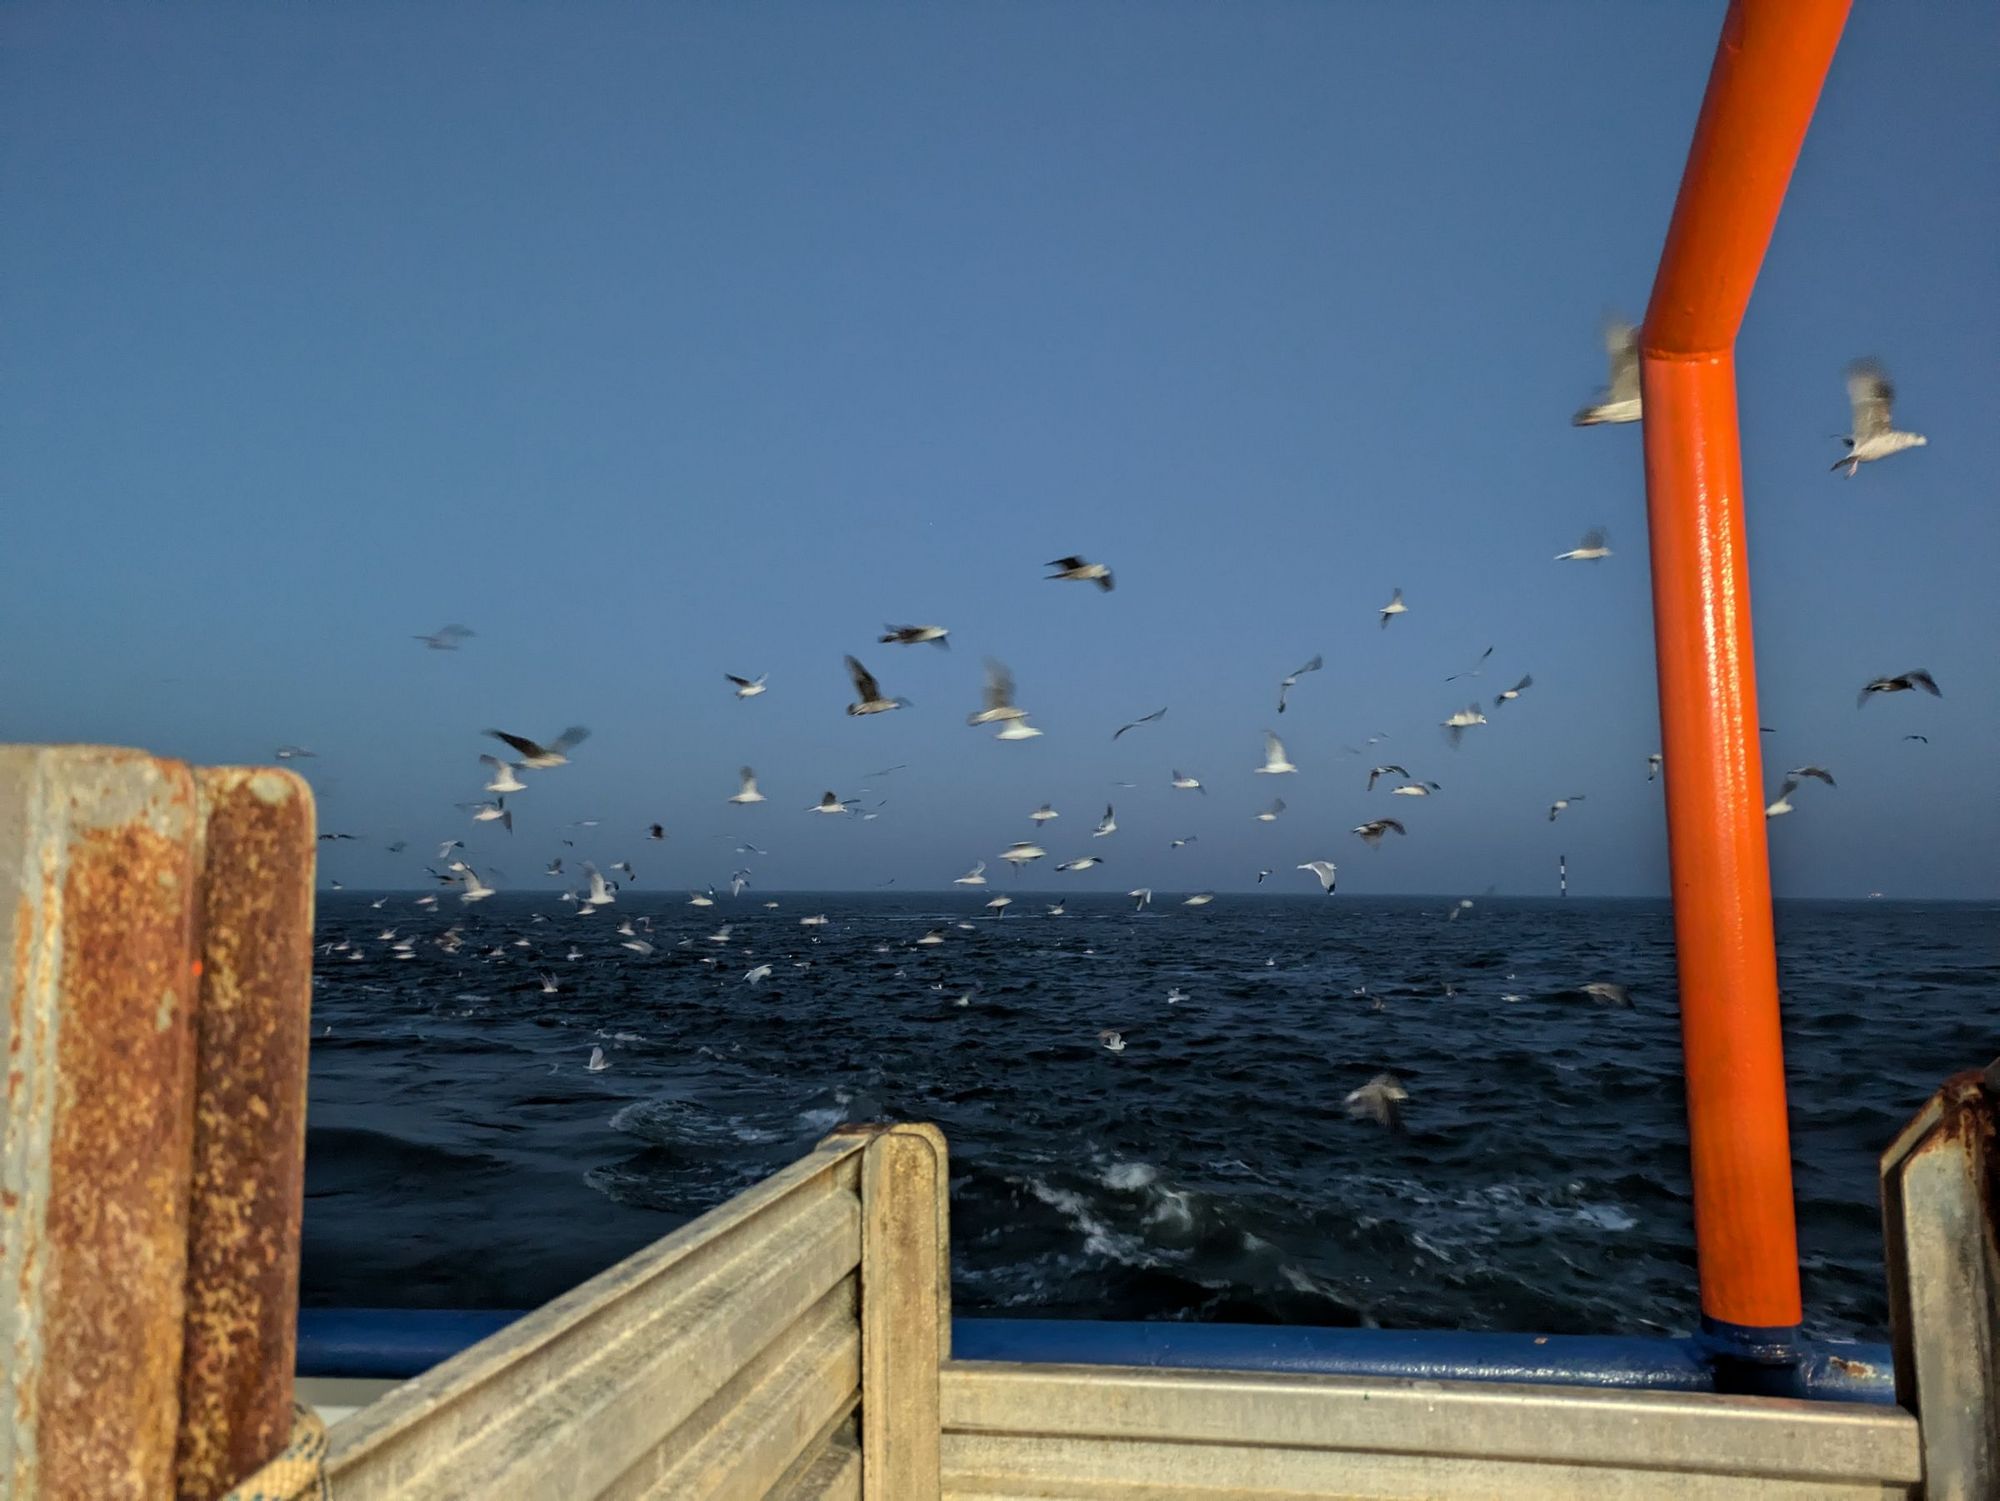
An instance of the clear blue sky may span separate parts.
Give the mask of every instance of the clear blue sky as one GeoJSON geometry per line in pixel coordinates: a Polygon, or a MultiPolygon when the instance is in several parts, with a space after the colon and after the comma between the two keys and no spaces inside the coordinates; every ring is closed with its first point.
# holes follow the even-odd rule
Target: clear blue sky
{"type": "MultiPolygon", "coordinates": [[[[0,563],[0,739],[124,742],[213,763],[306,744],[326,826],[370,836],[327,853],[321,872],[355,887],[421,878],[378,846],[464,834],[510,888],[536,889],[563,822],[605,820],[579,854],[633,858],[651,888],[722,879],[744,834],[760,886],[937,886],[1028,832],[1031,807],[1059,807],[1034,885],[1244,888],[1260,867],[1335,858],[1345,891],[1543,892],[1563,850],[1579,892],[1664,891],[1663,806],[1644,769],[1657,736],[1638,430],[1567,426],[1600,381],[1599,314],[1642,311],[1712,52],[1722,4],[62,5],[10,6],[0,67],[0,339],[7,360],[0,563]],[[547,735],[575,721],[596,731],[569,767],[534,777],[511,842],[452,807],[479,794],[483,726],[547,735]],[[965,725],[986,652],[1011,663],[1043,739],[1004,745],[965,725]],[[1470,695],[1441,680],[1493,644],[1483,695],[1532,671],[1536,687],[1452,753],[1435,725],[1470,695]],[[1338,752],[1384,730],[1386,755],[1446,788],[1426,803],[1362,793],[1365,762],[1338,752]],[[915,708],[847,720],[847,650],[915,708]],[[1076,550],[1116,568],[1117,592],[1040,581],[1041,562],[1076,550]],[[947,624],[954,652],[875,645],[884,621],[947,624]],[[807,817],[821,790],[867,787],[876,822],[807,817]],[[1300,776],[1254,777],[1264,727],[1283,727],[1300,776]],[[1617,554],[1595,567],[1550,561],[1599,523],[1617,554]],[[1276,679],[1319,651],[1328,662],[1274,718],[1276,679]],[[1346,829],[1401,813],[1412,833],[1369,852],[1346,829]],[[456,656],[410,639],[451,620],[480,633],[456,656]],[[768,805],[726,808],[740,762],[761,772],[768,805]],[[767,696],[737,703],[722,673],[771,674],[767,696]],[[1080,878],[1047,867],[1086,849],[1112,862],[1080,878]],[[1374,611],[1398,585],[1411,611],[1382,632],[1374,611]],[[1166,703],[1169,717],[1110,743],[1116,724],[1166,703]],[[1207,780],[1208,797],[1167,790],[1175,766],[1207,780]],[[1291,809],[1275,827],[1250,818],[1276,792],[1291,809]],[[1121,833],[1085,837],[1108,798],[1121,833]],[[1552,798],[1588,796],[1551,828],[1552,798]]],[[[2000,10],[1986,3],[1857,6],[1740,342],[1759,668],[1772,769],[1818,760],[1838,775],[1771,828],[1781,894],[1991,896],[2000,866],[2000,592],[1995,589],[2000,196],[1994,194],[2000,10]],[[1835,478],[1846,362],[1883,358],[1928,449],[1835,478]],[[1924,665],[1947,695],[1853,703],[1861,681],[1924,665]]]]}

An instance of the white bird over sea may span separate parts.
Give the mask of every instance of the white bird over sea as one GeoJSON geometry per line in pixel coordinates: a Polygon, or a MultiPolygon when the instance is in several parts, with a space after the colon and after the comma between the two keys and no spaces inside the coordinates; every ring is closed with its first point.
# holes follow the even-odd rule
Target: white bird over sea
{"type": "Polygon", "coordinates": [[[1560,798],[1551,804],[1548,813],[1548,821],[1553,822],[1561,812],[1567,809],[1574,803],[1585,800],[1584,795],[1573,795],[1565,798],[1560,798]]]}
{"type": "Polygon", "coordinates": [[[1488,721],[1475,703],[1451,715],[1442,725],[1450,744],[1456,749],[1461,740],[1464,730],[1472,726],[1485,725],[1488,721]]]}
{"type": "Polygon", "coordinates": [[[452,868],[457,872],[461,885],[459,896],[462,903],[473,903],[494,895],[494,889],[484,884],[474,870],[461,862],[454,862],[452,868]]]}
{"type": "Polygon", "coordinates": [[[463,805],[469,809],[474,821],[483,822],[493,821],[499,822],[506,831],[511,834],[512,828],[512,814],[505,806],[504,797],[495,799],[492,803],[479,803],[463,805]]]}
{"type": "Polygon", "coordinates": [[[1488,660],[1495,650],[1494,646],[1488,646],[1476,661],[1474,667],[1448,676],[1444,681],[1448,683],[1469,676],[1475,677],[1483,675],[1483,664],[1488,660]]]}
{"type": "Polygon", "coordinates": [[[1847,388],[1852,412],[1853,434],[1842,439],[1850,452],[1831,467],[1836,471],[1845,467],[1852,478],[1861,463],[1881,459],[1908,448],[1928,445],[1924,435],[1894,429],[1892,421],[1893,386],[1880,365],[1864,359],[1848,367],[1847,388]]]}
{"type": "Polygon", "coordinates": [[[1505,702],[1517,699],[1528,688],[1532,686],[1533,682],[1532,675],[1525,675],[1511,688],[1503,690],[1494,698],[1494,705],[1495,709],[1505,702]]]}
{"type": "Polygon", "coordinates": [[[1122,736],[1127,731],[1138,726],[1157,721],[1165,716],[1168,711],[1166,706],[1158,710],[1122,725],[1113,735],[1114,741],[1122,736]]]}
{"type": "Polygon", "coordinates": [[[1112,571],[1104,565],[1090,562],[1079,556],[1072,555],[1052,561],[1044,565],[1059,571],[1046,576],[1050,580],[1065,580],[1095,582],[1101,591],[1110,592],[1114,586],[1112,571]]]}
{"type": "Polygon", "coordinates": [[[461,625],[449,624],[428,635],[418,635],[413,638],[424,642],[429,649],[441,651],[457,651],[461,641],[472,638],[476,633],[461,625]]]}
{"type": "Polygon", "coordinates": [[[824,927],[829,925],[830,920],[825,914],[817,914],[799,918],[799,925],[811,927],[824,927]]]}
{"type": "Polygon", "coordinates": [[[984,873],[987,868],[986,864],[983,860],[976,863],[974,867],[964,875],[955,879],[953,884],[975,886],[987,884],[984,873]]]}
{"type": "Polygon", "coordinates": [[[773,966],[767,962],[755,966],[746,972],[743,978],[746,983],[753,985],[771,976],[773,966]]]}
{"type": "Polygon", "coordinates": [[[1046,908],[1047,915],[1054,917],[1065,915],[1067,908],[1061,899],[1046,908]]]}
{"type": "Polygon", "coordinates": [[[1264,764],[1255,768],[1257,774],[1280,774],[1295,773],[1298,769],[1287,757],[1283,742],[1272,732],[1267,730],[1264,735],[1265,745],[1264,764]]]}
{"type": "Polygon", "coordinates": [[[1289,690],[1296,685],[1299,679],[1304,675],[1321,670],[1323,666],[1323,656],[1316,654],[1310,661],[1281,680],[1278,696],[1277,711],[1282,714],[1286,709],[1286,700],[1289,690]]]}
{"type": "Polygon", "coordinates": [[[651,942],[637,937],[623,941],[620,947],[630,950],[643,957],[655,953],[655,945],[651,942]]]}
{"type": "Polygon", "coordinates": [[[841,799],[831,790],[827,790],[818,804],[810,806],[807,811],[823,814],[841,814],[850,812],[859,803],[856,798],[841,799]]]}
{"type": "Polygon", "coordinates": [[[1769,804],[1765,810],[1767,818],[1786,815],[1794,811],[1794,806],[1789,799],[1799,786],[1798,780],[1789,777],[1782,783],[1778,798],[1769,804]]]}
{"type": "Polygon", "coordinates": [[[1212,892],[1200,892],[1191,895],[1184,899],[1182,905],[1191,906],[1204,906],[1213,902],[1216,894],[1212,892]]]}
{"type": "Polygon", "coordinates": [[[1167,1004],[1171,1005],[1191,999],[1190,995],[1176,986],[1169,988],[1166,1000],[1167,1004]]]}
{"type": "Polygon", "coordinates": [[[1093,832],[1093,837],[1102,837],[1107,836],[1115,832],[1117,828],[1112,805],[1108,804],[1104,814],[1093,832]]]}
{"type": "Polygon", "coordinates": [[[1256,878],[1256,884],[1260,885],[1273,873],[1272,869],[1259,869],[1256,878]]]}
{"type": "Polygon", "coordinates": [[[1135,910],[1142,910],[1152,901],[1153,893],[1151,889],[1142,887],[1129,891],[1127,895],[1136,900],[1135,910]]]}
{"type": "Polygon", "coordinates": [[[1941,691],[1930,672],[1924,669],[1916,669],[1896,676],[1876,678],[1865,684],[1857,697],[1857,706],[1864,704],[1871,695],[1908,691],[1919,688],[1933,696],[1941,697],[1941,691]]]}
{"type": "Polygon", "coordinates": [[[976,726],[1022,718],[1026,713],[1014,704],[1015,682],[1007,665],[989,657],[985,663],[985,680],[983,692],[983,708],[968,716],[967,725],[976,726]]]}
{"type": "Polygon", "coordinates": [[[1420,783],[1413,781],[1399,785],[1392,790],[1392,795],[1414,797],[1426,797],[1441,789],[1441,785],[1433,781],[1420,783]]]}
{"type": "Polygon", "coordinates": [[[1402,613],[1406,613],[1408,608],[1403,599],[1403,591],[1398,587],[1393,592],[1391,601],[1380,609],[1380,624],[1385,629],[1393,617],[1402,613]]]}
{"type": "Polygon", "coordinates": [[[884,644],[914,644],[931,643],[949,651],[948,628],[935,625],[884,625],[884,634],[877,639],[884,644]]]}
{"type": "Polygon", "coordinates": [[[1592,528],[1586,532],[1575,549],[1555,555],[1555,560],[1571,560],[1596,561],[1612,555],[1605,530],[1598,528],[1592,528]]]}
{"type": "Polygon", "coordinates": [[[1101,1046],[1114,1053],[1120,1053],[1125,1049],[1126,1045],[1121,1033],[1112,1029],[1105,1029],[1098,1032],[1097,1036],[1101,1046]]]}
{"type": "Polygon", "coordinates": [[[316,752],[302,746],[286,744],[278,747],[273,751],[274,758],[282,761],[300,758],[316,758],[316,752]]]}
{"type": "Polygon", "coordinates": [[[1331,895],[1336,890],[1337,867],[1332,861],[1316,860],[1299,864],[1294,868],[1309,871],[1320,881],[1324,894],[1331,895]]]}
{"type": "Polygon", "coordinates": [[[985,906],[988,910],[992,910],[996,917],[1004,916],[1004,911],[1007,907],[1012,905],[1012,898],[1004,895],[999,895],[987,902],[985,906]]]}
{"type": "Polygon", "coordinates": [[[1086,856],[1059,863],[1054,869],[1058,872],[1078,872],[1090,869],[1104,862],[1101,857],[1091,856],[1086,856]]]}
{"type": "Polygon", "coordinates": [[[920,938],[916,942],[916,946],[941,946],[945,941],[944,936],[937,930],[929,930],[920,938]]]}
{"type": "Polygon", "coordinates": [[[1663,767],[1663,753],[1656,752],[1649,754],[1647,758],[1649,769],[1647,781],[1653,782],[1663,767]]]}
{"type": "Polygon", "coordinates": [[[1269,823],[1275,822],[1286,809],[1284,799],[1275,799],[1268,808],[1253,815],[1254,820],[1269,823]]]}
{"type": "Polygon", "coordinates": [[[746,805],[763,802],[767,799],[758,789],[755,774],[752,768],[745,766],[739,770],[740,787],[738,792],[726,800],[731,804],[746,805]]]}
{"type": "Polygon", "coordinates": [[[1577,412],[1572,419],[1575,426],[1626,423],[1642,420],[1642,403],[1637,328],[1621,320],[1609,319],[1604,325],[1604,341],[1609,360],[1609,386],[1601,401],[1577,412]]]}
{"type": "Polygon", "coordinates": [[[599,1072],[610,1067],[602,1046],[593,1046],[586,1065],[587,1072],[599,1072]]]}
{"type": "Polygon", "coordinates": [[[1406,835],[1406,830],[1402,823],[1397,820],[1384,818],[1365,822],[1355,827],[1351,831],[1362,838],[1370,847],[1378,846],[1385,834],[1392,831],[1400,836],[1406,835]]]}
{"type": "Polygon", "coordinates": [[[1172,771],[1170,785],[1176,790],[1196,790],[1205,793],[1205,789],[1198,778],[1191,776],[1185,775],[1176,769],[1172,771]]]}
{"type": "Polygon", "coordinates": [[[901,697],[892,699],[884,697],[874,676],[853,656],[849,655],[844,658],[856,695],[856,701],[847,706],[848,716],[861,716],[877,714],[909,706],[909,700],[901,697]]]}
{"type": "Polygon", "coordinates": [[[584,899],[587,904],[594,907],[612,904],[616,899],[614,891],[604,877],[592,864],[586,863],[582,869],[589,882],[589,893],[584,899]]]}
{"type": "Polygon", "coordinates": [[[735,696],[740,699],[747,699],[765,693],[768,674],[763,674],[753,679],[748,679],[735,674],[725,673],[726,679],[735,685],[735,696]]]}
{"type": "Polygon", "coordinates": [[[1370,770],[1365,790],[1371,791],[1380,777],[1392,774],[1407,778],[1412,774],[1401,765],[1391,763],[1375,766],[1370,770]]]}
{"type": "Polygon", "coordinates": [[[1371,1119],[1393,1131],[1400,1127],[1400,1106],[1410,1098],[1399,1080],[1392,1074],[1385,1073],[1377,1075],[1366,1084],[1348,1094],[1343,1102],[1350,1117],[1371,1119]]]}
{"type": "Polygon", "coordinates": [[[550,973],[538,973],[537,978],[540,984],[541,992],[545,994],[554,994],[559,993],[559,986],[554,975],[550,973]]]}
{"type": "Polygon", "coordinates": [[[1010,863],[1018,870],[1028,863],[1044,857],[1046,853],[1044,848],[1029,841],[1016,841],[997,857],[1010,863]]]}
{"type": "Polygon", "coordinates": [[[515,774],[519,768],[513,764],[491,755],[481,754],[479,761],[490,769],[492,777],[484,786],[483,790],[501,794],[524,791],[527,787],[515,774]]]}
{"type": "Polygon", "coordinates": [[[1045,803],[1030,814],[1031,820],[1039,826],[1045,822],[1060,817],[1059,813],[1049,804],[1045,803]]]}
{"type": "Polygon", "coordinates": [[[589,737],[590,731],[584,726],[570,726],[546,746],[529,739],[489,728],[484,734],[501,740],[521,755],[520,766],[525,769],[547,769],[566,764],[568,760],[567,752],[589,737]]]}

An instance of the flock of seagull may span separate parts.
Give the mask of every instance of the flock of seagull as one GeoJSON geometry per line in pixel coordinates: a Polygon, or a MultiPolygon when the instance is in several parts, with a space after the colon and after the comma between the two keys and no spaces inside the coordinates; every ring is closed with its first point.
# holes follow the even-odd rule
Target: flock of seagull
{"type": "MultiPolygon", "coordinates": [[[[510,754],[480,754],[489,799],[461,804],[474,823],[495,823],[511,835],[514,814],[506,799],[530,789],[522,772],[543,773],[565,765],[591,732],[577,724],[544,741],[496,728],[484,731],[510,754]]],[[[1835,469],[1854,475],[1860,466],[1927,443],[1926,437],[1893,426],[1893,386],[1879,364],[1861,360],[1846,372],[1853,427],[1835,469]]],[[[1616,320],[1605,328],[1611,378],[1602,398],[1574,414],[1575,426],[1632,423],[1643,419],[1637,329],[1616,320]]],[[[1043,735],[1017,700],[1015,678],[1002,662],[987,659],[980,707],[967,715],[968,726],[992,728],[997,740],[1027,740],[1043,735]]],[[[1395,1129],[1408,1094],[1395,1076],[1382,1073],[1344,1097],[1348,1112],[1395,1129]]],[[[429,873],[467,905],[486,899],[495,891],[463,857],[463,840],[444,840],[429,873]]],[[[875,673],[851,653],[843,659],[854,696],[845,713],[863,718],[911,707],[908,697],[886,693],[875,673]]],[[[1451,747],[1535,685],[1526,674],[1484,704],[1476,699],[1438,722],[1451,747]]],[[[615,904],[621,884],[585,860],[573,874],[580,883],[561,898],[582,914],[615,904]]],[[[1051,560],[1046,580],[1092,584],[1108,595],[1116,587],[1111,567],[1078,554],[1051,560]]],[[[1404,765],[1383,762],[1367,771],[1366,791],[1390,778],[1389,795],[1419,800],[1441,790],[1438,782],[1416,779],[1404,765]]],[[[1930,671],[1914,669],[1866,681],[1856,702],[1909,690],[1942,696],[1930,671]]],[[[1829,768],[1809,764],[1790,769],[1765,814],[1774,818],[1794,812],[1793,797],[1808,780],[1837,786],[1829,768]]],[[[930,623],[885,625],[878,645],[951,647],[949,627],[930,623]]],[[[1613,556],[1605,531],[1593,528],[1574,547],[1554,555],[1558,562],[1598,563],[1613,556]]],[[[1278,777],[1299,773],[1279,735],[1266,729],[1259,775],[1278,777]]],[[[415,636],[429,651],[456,652],[477,633],[458,623],[415,636]]],[[[828,790],[805,811],[823,816],[873,818],[856,799],[828,790]]],[[[1368,818],[1349,831],[1370,847],[1409,831],[1397,817],[1368,818]]],[[[1278,681],[1274,713],[1282,716],[1301,680],[1323,669],[1324,656],[1317,654],[1278,681]]],[[[1043,844],[1028,838],[1013,842],[995,857],[1018,871],[1048,856],[1043,844]]],[[[746,764],[727,803],[743,808],[767,802],[754,770],[746,764]]],[[[1297,863],[1328,897],[1337,890],[1338,866],[1330,858],[1297,863]]],[[[722,674],[740,701],[766,695],[769,675],[722,674]]],[[[624,947],[642,955],[653,952],[649,919],[623,922],[624,947]]],[[[1624,987],[1599,981],[1578,989],[1603,1005],[1631,1005],[1624,987]]],[[[1400,586],[1377,611],[1383,630],[1411,609],[1400,586]]],[[[1054,863],[1057,873],[1082,872],[1104,863],[1094,852],[1054,863]]],[[[1108,802],[1090,837],[1101,840],[1117,833],[1115,806],[1108,802]]],[[[1174,768],[1170,788],[1208,795],[1201,779],[1174,768]]],[[[1165,717],[1164,707],[1118,726],[1113,741],[1165,717]]],[[[975,888],[986,884],[987,862],[980,860],[952,884],[975,888]]],[[[1546,814],[1551,823],[1586,797],[1575,793],[1552,801],[1546,814]]],[[[1287,806],[1281,796],[1250,816],[1268,824],[1283,816],[1287,806]]],[[[1046,802],[1028,815],[1038,831],[1062,815],[1046,802]]],[[[315,756],[307,747],[286,744],[273,751],[282,762],[315,756]]],[[[738,868],[726,880],[733,896],[747,888],[751,871],[738,868]]],[[[1101,1045],[1115,1054],[1126,1046],[1119,1032],[1100,1032],[1101,1045]]],[[[1445,680],[1476,676],[1494,649],[1489,646],[1473,666],[1445,680]]],[[[743,977],[752,986],[769,977],[770,964],[758,964],[743,977]]],[[[1154,900],[1150,887],[1127,892],[1141,911],[1154,900]]],[[[1181,905],[1198,908],[1214,901],[1213,891],[1186,896],[1181,905]]],[[[694,907],[714,906],[715,888],[690,894],[694,907]]],[[[1013,899],[999,894],[984,904],[998,918],[1013,899]]],[[[544,873],[565,880],[570,874],[559,854],[544,873]]],[[[1648,756],[1648,782],[1661,775],[1663,755],[1648,756]]],[[[628,881],[637,879],[629,860],[610,866],[628,881]]],[[[599,1047],[586,1067],[595,1072],[609,1066],[599,1047]]],[[[799,919],[808,929],[828,924],[822,913],[799,919]]],[[[320,833],[321,841],[354,840],[350,833],[320,833]]],[[[666,839],[664,825],[652,823],[646,838],[666,839]]],[[[933,930],[918,945],[941,945],[944,935],[933,930]]],[[[738,853],[764,853],[746,840],[738,853]]],[[[1066,910],[1059,901],[1047,909],[1058,917],[1066,910]]],[[[727,925],[711,941],[728,942],[727,925]]],[[[553,976],[543,976],[544,990],[555,989],[553,976]]],[[[397,957],[412,957],[405,939],[397,957]]],[[[436,894],[418,900],[435,908],[436,894]]],[[[1260,869],[1258,885],[1274,873],[1260,869]]]]}

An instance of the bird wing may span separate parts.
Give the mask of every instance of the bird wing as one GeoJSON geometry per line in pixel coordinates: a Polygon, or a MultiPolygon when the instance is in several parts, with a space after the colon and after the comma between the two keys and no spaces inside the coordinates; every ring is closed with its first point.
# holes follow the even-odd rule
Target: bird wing
{"type": "Polygon", "coordinates": [[[845,662],[859,701],[865,703],[878,701],[881,697],[878,681],[855,657],[847,655],[845,662]]]}
{"type": "Polygon", "coordinates": [[[1406,835],[1406,829],[1399,821],[1392,819],[1384,819],[1379,821],[1383,827],[1392,830],[1399,835],[1406,835]]]}
{"type": "Polygon", "coordinates": [[[740,778],[741,790],[747,792],[755,789],[756,784],[754,771],[751,767],[745,766],[740,768],[740,778]]]}
{"type": "Polygon", "coordinates": [[[1929,671],[1921,668],[1910,672],[1905,675],[1910,682],[1922,688],[1932,695],[1941,697],[1941,691],[1929,671]]]}
{"type": "Polygon", "coordinates": [[[589,738],[591,731],[586,727],[574,725],[565,729],[554,742],[553,749],[564,753],[589,738]]]}
{"type": "Polygon", "coordinates": [[[1788,771],[1787,776],[1791,778],[1812,778],[1820,780],[1831,787],[1837,785],[1831,773],[1825,768],[1817,766],[1806,766],[1788,771]]]}
{"type": "Polygon", "coordinates": [[[507,764],[499,758],[488,754],[481,754],[479,758],[480,762],[489,767],[497,774],[506,770],[507,764]]]}
{"type": "Polygon", "coordinates": [[[1264,736],[1266,763],[1268,765],[1281,763],[1286,759],[1284,747],[1281,740],[1274,733],[1267,731],[1264,736]]]}
{"type": "Polygon", "coordinates": [[[1640,395],[1640,366],[1638,350],[1638,329],[1620,319],[1611,319],[1606,322],[1604,334],[1610,372],[1609,398],[1613,401],[1636,400],[1640,395]]]}
{"type": "Polygon", "coordinates": [[[752,686],[750,680],[731,673],[725,673],[726,679],[732,683],[740,687],[745,687],[752,686]]]}
{"type": "Polygon", "coordinates": [[[989,658],[985,662],[986,676],[983,695],[985,708],[989,710],[1011,707],[1013,703],[1014,679],[1009,669],[997,660],[989,658]]]}
{"type": "Polygon", "coordinates": [[[1891,409],[1895,390],[1882,368],[1873,362],[1863,360],[1849,367],[1846,384],[1852,411],[1853,438],[1857,444],[1891,430],[1891,409]]]}
{"type": "Polygon", "coordinates": [[[1072,555],[1052,561],[1044,565],[1048,567],[1069,570],[1085,566],[1085,560],[1079,556],[1072,555]]]}
{"type": "Polygon", "coordinates": [[[530,739],[494,729],[488,729],[484,733],[490,737],[499,739],[527,757],[540,758],[548,754],[547,749],[530,739]]]}
{"type": "Polygon", "coordinates": [[[1577,551],[1591,551],[1604,548],[1607,544],[1607,534],[1602,528],[1592,528],[1585,533],[1578,547],[1577,551]]]}
{"type": "Polygon", "coordinates": [[[1316,654],[1312,659],[1292,674],[1293,681],[1308,673],[1323,669],[1323,655],[1316,654]]]}

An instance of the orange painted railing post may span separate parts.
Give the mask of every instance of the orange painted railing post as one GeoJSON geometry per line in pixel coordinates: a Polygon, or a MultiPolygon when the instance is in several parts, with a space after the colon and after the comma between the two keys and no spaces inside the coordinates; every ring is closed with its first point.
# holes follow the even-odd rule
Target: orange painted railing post
{"type": "Polygon", "coordinates": [[[1801,1308],[1756,701],[1733,347],[1805,133],[1847,16],[1850,0],[1733,0],[1727,15],[1641,337],[1644,436],[1659,684],[1703,1326],[1721,1355],[1741,1370],[1784,1361],[1800,1324],[1801,1308]]]}

